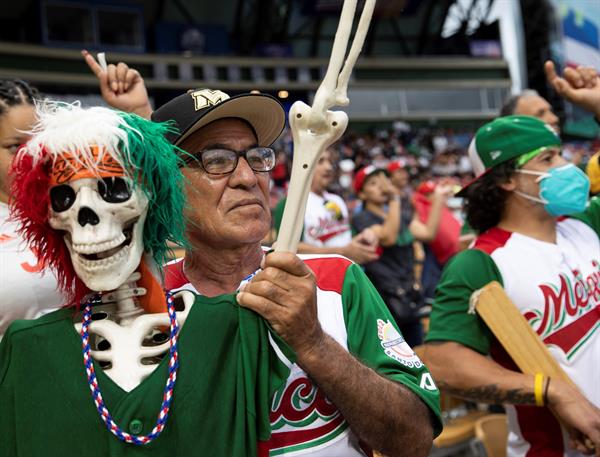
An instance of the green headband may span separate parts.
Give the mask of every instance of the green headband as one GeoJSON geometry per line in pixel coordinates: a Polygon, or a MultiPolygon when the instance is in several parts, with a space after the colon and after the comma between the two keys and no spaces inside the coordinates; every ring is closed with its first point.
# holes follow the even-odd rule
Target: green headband
{"type": "Polygon", "coordinates": [[[532,159],[544,151],[549,147],[545,146],[544,146],[523,154],[517,158],[516,163],[517,168],[520,168],[532,159]]]}

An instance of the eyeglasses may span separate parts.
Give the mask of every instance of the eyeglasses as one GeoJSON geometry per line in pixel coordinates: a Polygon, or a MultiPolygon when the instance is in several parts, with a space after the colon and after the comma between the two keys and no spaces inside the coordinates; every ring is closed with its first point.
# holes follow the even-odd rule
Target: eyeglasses
{"type": "Polygon", "coordinates": [[[188,166],[198,163],[208,174],[219,175],[223,175],[233,172],[236,168],[240,157],[243,156],[252,170],[256,172],[267,172],[272,170],[275,165],[275,152],[272,148],[266,147],[253,147],[245,151],[237,151],[221,148],[207,149],[194,154],[186,160],[188,166]]]}

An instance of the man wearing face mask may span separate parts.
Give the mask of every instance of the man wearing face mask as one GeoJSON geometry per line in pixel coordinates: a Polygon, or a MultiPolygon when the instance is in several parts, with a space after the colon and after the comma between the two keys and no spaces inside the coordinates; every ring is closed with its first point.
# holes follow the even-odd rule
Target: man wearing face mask
{"type": "Polygon", "coordinates": [[[479,234],[471,248],[458,254],[448,263],[437,289],[427,341],[426,360],[437,382],[452,394],[478,402],[506,404],[509,421],[509,456],[572,455],[573,449],[585,451],[585,436],[600,450],[600,392],[598,385],[600,366],[598,357],[600,312],[600,200],[594,199],[588,203],[589,181],[584,172],[561,158],[561,141],[551,126],[534,117],[514,115],[499,118],[481,127],[469,147],[469,155],[477,178],[460,192],[465,196],[467,221],[479,234]],[[511,299],[548,347],[551,353],[575,383],[576,388],[560,380],[522,374],[479,317],[468,312],[470,294],[494,280],[500,282],[511,299]],[[563,430],[556,417],[564,424],[563,430]]]}

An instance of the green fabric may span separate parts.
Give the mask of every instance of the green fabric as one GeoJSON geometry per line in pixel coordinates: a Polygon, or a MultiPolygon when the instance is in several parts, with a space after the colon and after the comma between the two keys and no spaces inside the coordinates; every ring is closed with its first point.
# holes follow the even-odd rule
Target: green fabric
{"type": "MultiPolygon", "coordinates": [[[[275,236],[278,235],[283,216],[284,211],[286,202],[288,197],[283,197],[278,203],[272,213],[273,223],[273,227],[275,230],[275,236]]],[[[301,243],[304,239],[304,223],[301,233],[301,243]]]]}
{"type": "Polygon", "coordinates": [[[438,388],[428,389],[422,387],[424,377],[431,377],[427,369],[423,364],[418,368],[406,366],[386,355],[382,346],[382,341],[378,335],[379,321],[392,323],[397,331],[400,332],[392,317],[377,291],[358,265],[352,264],[347,270],[344,279],[342,295],[348,339],[348,350],[363,362],[379,373],[405,386],[418,396],[431,410],[435,419],[434,428],[436,437],[442,429],[439,394],[438,388]]]}
{"type": "Polygon", "coordinates": [[[273,211],[272,215],[273,219],[273,226],[275,230],[276,234],[278,234],[282,220],[286,201],[287,199],[288,198],[284,197],[278,203],[273,211]]]}
{"type": "Polygon", "coordinates": [[[404,227],[398,234],[396,242],[397,245],[401,246],[405,246],[411,244],[415,239],[408,227],[404,227]]]}
{"type": "Polygon", "coordinates": [[[502,285],[502,277],[496,265],[488,254],[478,249],[469,249],[459,253],[450,260],[444,269],[441,279],[437,287],[431,314],[429,331],[426,337],[426,342],[435,341],[455,341],[484,354],[488,354],[493,336],[483,321],[475,314],[469,314],[469,300],[472,293],[492,281],[499,281],[502,285]]]}
{"type": "Polygon", "coordinates": [[[520,156],[541,147],[560,146],[561,142],[559,137],[545,122],[530,116],[512,115],[497,118],[478,129],[475,136],[474,143],[476,152],[486,169],[492,168],[499,164],[520,156]]]}
{"type": "MultiPolygon", "coordinates": [[[[266,440],[270,437],[269,409],[271,396],[289,376],[289,370],[279,362],[270,347],[266,324],[258,315],[237,305],[233,294],[210,298],[197,297],[179,336],[179,367],[171,411],[162,435],[150,444],[141,447],[123,443],[106,429],[95,408],[86,379],[79,336],[72,325],[72,309],[63,309],[33,321],[16,321],[8,330],[0,345],[0,427],[2,434],[0,445],[0,456],[135,456],[139,455],[172,456],[254,456],[257,452],[257,440],[266,440]]],[[[130,393],[123,391],[96,365],[95,369],[104,400],[116,423],[126,431],[138,430],[147,435],[155,425],[161,402],[168,369],[168,358],[164,358],[155,371],[130,393]]]]}
{"type": "Polygon", "coordinates": [[[475,234],[475,230],[471,227],[466,219],[465,219],[461,228],[460,234],[461,236],[464,235],[475,234]]]}
{"type": "Polygon", "coordinates": [[[580,220],[585,223],[589,226],[600,236],[600,197],[594,197],[590,199],[590,203],[587,209],[582,213],[571,216],[576,219],[580,220]]]}

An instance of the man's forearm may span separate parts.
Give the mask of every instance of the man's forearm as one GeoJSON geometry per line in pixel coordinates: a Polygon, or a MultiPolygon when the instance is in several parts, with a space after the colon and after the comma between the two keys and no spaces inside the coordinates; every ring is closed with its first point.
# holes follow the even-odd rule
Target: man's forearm
{"type": "Polygon", "coordinates": [[[426,223],[427,232],[429,241],[433,241],[436,237],[440,225],[441,219],[441,215],[443,208],[446,205],[445,200],[439,199],[434,199],[432,204],[430,213],[428,219],[426,223]]]}
{"type": "Polygon", "coordinates": [[[330,337],[326,334],[321,343],[306,354],[298,354],[297,362],[322,390],[329,400],[335,404],[356,434],[371,447],[391,457],[399,455],[408,456],[427,456],[432,444],[433,432],[428,408],[417,396],[408,389],[397,383],[383,377],[361,363],[330,337]]]}
{"type": "Polygon", "coordinates": [[[388,211],[382,225],[382,235],[380,238],[380,242],[382,246],[390,246],[395,244],[400,230],[400,219],[401,203],[399,197],[391,199],[388,205],[388,211]]]}
{"type": "Polygon", "coordinates": [[[472,401],[493,404],[522,404],[535,405],[534,380],[533,376],[505,369],[497,363],[478,353],[457,343],[450,342],[442,343],[428,343],[425,350],[424,359],[439,387],[453,395],[472,401]],[[448,360],[454,361],[449,365],[448,360]]]}

